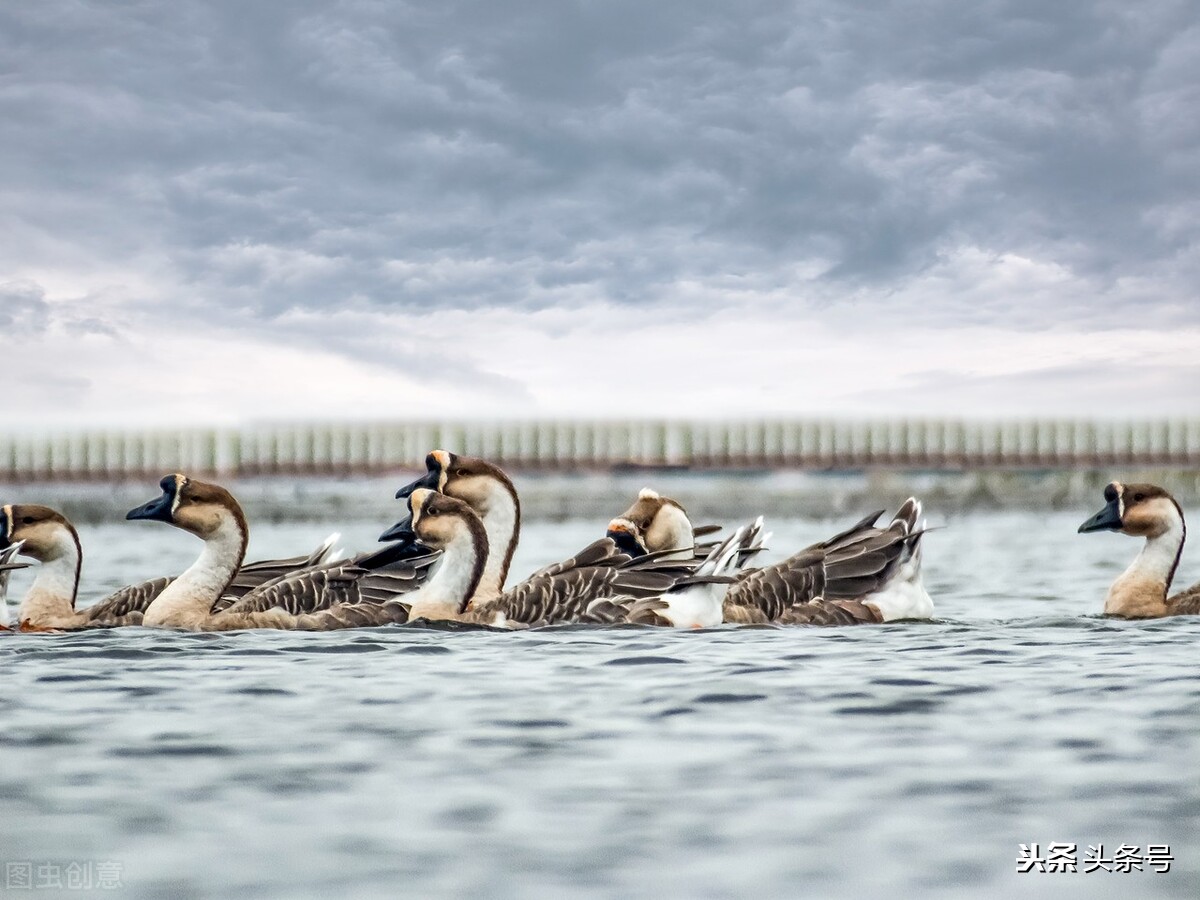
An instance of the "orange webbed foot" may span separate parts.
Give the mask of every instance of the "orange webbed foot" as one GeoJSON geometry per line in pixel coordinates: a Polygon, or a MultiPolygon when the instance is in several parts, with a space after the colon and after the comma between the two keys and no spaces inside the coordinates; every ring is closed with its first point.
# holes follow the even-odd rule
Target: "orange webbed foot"
{"type": "Polygon", "coordinates": [[[49,633],[54,634],[63,633],[62,629],[34,625],[29,619],[23,619],[16,630],[22,633],[49,633]]]}

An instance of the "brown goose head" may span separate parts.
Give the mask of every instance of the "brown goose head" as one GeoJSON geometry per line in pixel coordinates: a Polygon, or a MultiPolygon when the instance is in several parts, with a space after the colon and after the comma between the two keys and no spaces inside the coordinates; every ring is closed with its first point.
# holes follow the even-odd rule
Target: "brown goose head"
{"type": "Polygon", "coordinates": [[[636,536],[645,551],[656,552],[675,550],[690,550],[694,545],[694,536],[692,524],[683,506],[673,499],[662,496],[650,488],[644,488],[634,503],[616,521],[622,520],[632,525],[636,532],[636,536]]]}
{"type": "Polygon", "coordinates": [[[1079,526],[1078,533],[1089,533],[1107,530],[1116,531],[1133,536],[1150,538],[1159,537],[1183,521],[1182,509],[1170,493],[1160,486],[1146,483],[1126,484],[1119,482],[1112,482],[1104,489],[1105,507],[1079,526]]]}
{"type": "Polygon", "coordinates": [[[0,550],[21,543],[20,553],[44,563],[57,559],[69,552],[80,553],[78,534],[69,520],[59,512],[49,507],[31,504],[17,504],[0,507],[0,550]]]}
{"type": "Polygon", "coordinates": [[[181,473],[163,477],[160,482],[162,495],[128,512],[125,519],[160,521],[189,532],[205,540],[232,526],[236,527],[244,536],[249,534],[244,514],[237,500],[224,487],[189,478],[181,473]]]}
{"type": "Polygon", "coordinates": [[[431,451],[426,458],[426,474],[396,492],[397,499],[408,498],[416,489],[434,490],[466,502],[481,515],[486,515],[498,486],[516,502],[517,495],[510,478],[498,467],[480,458],[461,455],[442,449],[431,451]]]}

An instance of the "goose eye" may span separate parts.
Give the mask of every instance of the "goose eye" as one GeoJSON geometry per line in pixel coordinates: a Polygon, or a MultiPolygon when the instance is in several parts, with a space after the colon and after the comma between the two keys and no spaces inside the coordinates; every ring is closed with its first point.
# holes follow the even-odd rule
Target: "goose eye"
{"type": "Polygon", "coordinates": [[[34,524],[35,520],[32,516],[25,516],[22,520],[22,524],[26,525],[30,525],[34,524]]]}
{"type": "Polygon", "coordinates": [[[467,474],[466,470],[462,468],[457,468],[453,474],[457,477],[465,477],[467,474]]]}
{"type": "Polygon", "coordinates": [[[1144,493],[1135,493],[1133,498],[1135,502],[1141,502],[1146,499],[1144,493]]]}

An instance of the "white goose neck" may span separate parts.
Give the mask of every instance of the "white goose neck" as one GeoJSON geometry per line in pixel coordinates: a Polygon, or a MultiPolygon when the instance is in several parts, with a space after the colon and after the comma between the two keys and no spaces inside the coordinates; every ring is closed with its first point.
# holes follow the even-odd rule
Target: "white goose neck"
{"type": "Polygon", "coordinates": [[[21,603],[18,615],[18,622],[27,620],[34,625],[48,625],[52,619],[69,619],[75,615],[74,605],[77,591],[81,557],[80,547],[76,536],[66,528],[58,528],[55,534],[55,542],[49,554],[44,557],[38,569],[33,583],[21,603]]]}
{"type": "Polygon", "coordinates": [[[205,541],[203,550],[197,560],[154,599],[144,615],[143,624],[147,626],[189,628],[196,628],[210,616],[212,606],[229,585],[244,560],[247,537],[232,513],[222,516],[221,524],[205,541]]]}
{"type": "Polygon", "coordinates": [[[481,566],[480,552],[486,553],[486,547],[481,548],[468,530],[463,527],[443,549],[443,556],[434,572],[426,583],[411,596],[409,619],[423,618],[434,621],[460,620],[465,617],[464,607],[479,583],[481,566]]]}
{"type": "Polygon", "coordinates": [[[483,522],[490,550],[476,593],[476,597],[492,597],[502,593],[510,564],[518,542],[520,518],[518,501],[506,485],[498,481],[491,481],[487,497],[478,510],[483,522]]]}
{"type": "Polygon", "coordinates": [[[1176,512],[1171,518],[1169,527],[1159,535],[1147,537],[1139,554],[1127,569],[1114,582],[1106,598],[1105,613],[1113,615],[1138,616],[1163,614],[1168,593],[1186,536],[1186,527],[1182,516],[1176,512]]]}

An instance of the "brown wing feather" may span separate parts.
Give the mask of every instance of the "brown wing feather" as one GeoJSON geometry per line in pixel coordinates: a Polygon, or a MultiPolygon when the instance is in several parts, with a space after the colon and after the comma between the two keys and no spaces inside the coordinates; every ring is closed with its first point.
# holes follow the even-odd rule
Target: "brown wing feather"
{"type": "Polygon", "coordinates": [[[471,606],[472,619],[487,623],[492,622],[499,613],[510,621],[532,626],[558,623],[613,620],[620,615],[615,607],[602,606],[596,602],[607,600],[619,604],[627,604],[639,599],[660,596],[681,579],[692,574],[697,566],[695,561],[670,561],[651,555],[634,559],[619,551],[610,539],[602,538],[569,560],[547,567],[493,600],[471,606]],[[594,604],[596,611],[594,615],[588,611],[594,604]]]}
{"type": "Polygon", "coordinates": [[[781,624],[787,624],[821,626],[839,626],[880,623],[881,619],[872,608],[856,601],[846,601],[817,601],[792,607],[779,620],[781,624]]]}
{"type": "Polygon", "coordinates": [[[312,613],[338,605],[361,603],[382,603],[415,589],[423,582],[436,555],[409,561],[409,565],[373,571],[360,568],[352,561],[327,564],[278,577],[251,591],[220,614],[262,612],[276,607],[293,616],[312,613]]]}
{"type": "MultiPolygon", "coordinates": [[[[906,504],[885,528],[874,526],[883,511],[872,513],[832,537],[807,548],[780,563],[743,573],[727,594],[724,605],[725,622],[747,623],[796,621],[811,624],[846,624],[839,621],[848,614],[842,606],[825,607],[832,601],[857,601],[883,587],[893,575],[911,541],[916,539],[909,531],[908,521],[916,514],[916,507],[906,504]],[[822,608],[813,608],[814,601],[826,601],[822,608]]],[[[852,608],[858,613],[862,604],[852,608]]]]}
{"type": "Polygon", "coordinates": [[[1170,615],[1200,615],[1200,582],[1177,594],[1167,601],[1170,615]]]}
{"type": "Polygon", "coordinates": [[[614,542],[608,538],[602,538],[595,541],[570,558],[535,571],[526,581],[560,575],[567,572],[587,567],[617,565],[629,559],[628,555],[618,551],[614,542]]]}
{"type": "Polygon", "coordinates": [[[283,630],[326,631],[404,623],[408,622],[409,606],[401,601],[391,600],[382,603],[357,603],[335,604],[328,608],[294,616],[278,606],[263,610],[248,611],[228,610],[212,618],[206,625],[207,630],[233,630],[270,628],[283,630]]]}
{"type": "Polygon", "coordinates": [[[299,556],[283,559],[270,559],[248,563],[242,566],[225,592],[213,605],[212,612],[218,612],[228,608],[252,591],[269,583],[285,578],[299,571],[323,565],[332,550],[332,539],[305,556],[299,556]]]}
{"type": "Polygon", "coordinates": [[[809,549],[777,564],[744,573],[730,589],[724,601],[724,621],[747,624],[776,621],[792,606],[810,601],[820,596],[825,586],[825,574],[823,566],[824,553],[819,550],[809,549]]]}
{"type": "Polygon", "coordinates": [[[84,617],[84,625],[94,627],[110,627],[141,624],[144,613],[151,603],[174,580],[171,576],[156,579],[125,587],[92,605],[81,610],[84,617]]]}

